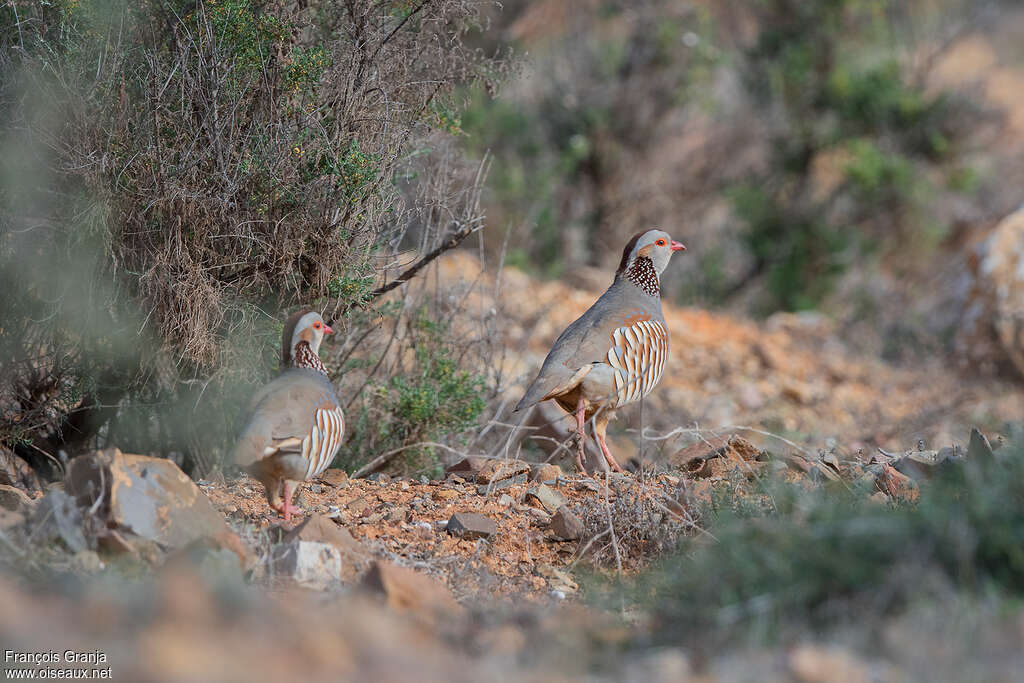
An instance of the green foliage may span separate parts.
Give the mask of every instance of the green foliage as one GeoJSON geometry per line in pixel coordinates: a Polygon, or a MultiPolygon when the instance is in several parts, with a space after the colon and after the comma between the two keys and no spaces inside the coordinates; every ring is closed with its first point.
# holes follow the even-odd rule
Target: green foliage
{"type": "Polygon", "coordinates": [[[781,203],[779,196],[751,186],[740,186],[732,190],[731,195],[735,211],[748,227],[743,234],[744,242],[754,257],[757,270],[765,279],[772,303],[768,310],[777,306],[789,310],[812,309],[829,293],[845,267],[845,254],[849,244],[849,233],[826,222],[818,216],[801,216],[781,203]]]}
{"type": "Polygon", "coordinates": [[[935,242],[934,236],[945,234],[948,217],[928,213],[926,167],[948,157],[954,137],[952,104],[947,97],[930,95],[910,81],[888,42],[889,25],[877,18],[894,4],[889,0],[866,3],[856,0],[832,0],[801,3],[770,0],[759,6],[760,41],[747,53],[746,74],[749,89],[763,101],[765,108],[780,111],[781,121],[773,136],[774,158],[770,168],[748,183],[763,189],[760,197],[747,192],[732,192],[735,213],[746,223],[745,239],[755,262],[755,275],[763,275],[767,286],[760,308],[767,312],[820,306],[850,262],[861,262],[881,245],[915,244],[919,249],[935,242]],[[849,156],[842,169],[846,181],[823,193],[814,164],[838,152],[849,156]]]}
{"type": "Polygon", "coordinates": [[[885,153],[872,140],[854,139],[848,146],[851,158],[844,168],[847,178],[851,181],[863,200],[871,202],[892,201],[899,201],[912,197],[914,189],[913,165],[907,158],[897,153],[885,153]]]}
{"type": "Polygon", "coordinates": [[[312,93],[319,82],[325,69],[330,66],[330,57],[322,45],[308,48],[297,47],[293,49],[290,62],[285,70],[286,89],[294,93],[303,92],[312,93]]]}
{"type": "Polygon", "coordinates": [[[272,14],[260,11],[251,0],[208,0],[205,18],[199,13],[190,14],[186,19],[191,23],[196,36],[201,40],[205,37],[202,22],[207,16],[213,31],[213,39],[229,46],[240,78],[234,84],[238,86],[244,85],[241,79],[261,70],[268,60],[287,39],[291,27],[272,14]]]}
{"type": "Polygon", "coordinates": [[[434,245],[436,227],[408,223],[426,201],[413,182],[401,187],[391,181],[429,134],[423,113],[488,72],[490,60],[462,45],[480,7],[456,3],[391,3],[396,15],[358,3],[325,3],[316,8],[251,0],[62,0],[42,3],[0,3],[0,141],[7,152],[0,163],[0,268],[12,305],[0,306],[0,374],[9,377],[14,410],[0,410],[0,441],[30,425],[55,453],[110,444],[133,450],[179,454],[188,469],[208,470],[231,445],[237,409],[276,365],[275,322],[296,305],[337,306],[327,317],[369,301],[380,264],[393,260],[403,238],[434,245]]]}
{"type": "MultiPolygon", "coordinates": [[[[421,442],[437,441],[444,436],[455,437],[475,426],[486,405],[484,398],[485,382],[483,378],[461,369],[447,328],[420,311],[408,321],[408,332],[413,338],[413,357],[407,367],[395,369],[387,382],[369,384],[363,393],[352,428],[352,433],[341,453],[344,466],[353,468],[382,453],[421,442]]],[[[396,461],[400,470],[438,473],[440,465],[439,454],[430,445],[406,449],[396,461]]]]}
{"type": "Polygon", "coordinates": [[[806,627],[820,628],[894,614],[921,597],[949,600],[951,592],[994,592],[1019,599],[1024,596],[1024,452],[1019,448],[996,463],[972,463],[952,467],[924,489],[920,504],[891,507],[868,501],[863,492],[841,490],[808,492],[799,487],[775,484],[765,490],[773,503],[767,516],[738,516],[722,508],[705,520],[717,540],[696,542],[635,583],[635,597],[658,615],[657,641],[718,644],[751,636],[782,640],[806,627]]]}

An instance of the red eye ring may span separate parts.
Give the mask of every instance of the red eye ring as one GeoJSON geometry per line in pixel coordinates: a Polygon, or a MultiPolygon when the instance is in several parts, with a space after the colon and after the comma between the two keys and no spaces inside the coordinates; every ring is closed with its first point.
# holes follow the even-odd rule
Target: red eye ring
{"type": "Polygon", "coordinates": [[[658,239],[656,243],[658,247],[659,246],[664,246],[666,245],[666,241],[663,239],[658,239]]]}
{"type": "Polygon", "coordinates": [[[322,324],[318,321],[314,323],[313,327],[316,329],[320,329],[321,325],[322,324]]]}

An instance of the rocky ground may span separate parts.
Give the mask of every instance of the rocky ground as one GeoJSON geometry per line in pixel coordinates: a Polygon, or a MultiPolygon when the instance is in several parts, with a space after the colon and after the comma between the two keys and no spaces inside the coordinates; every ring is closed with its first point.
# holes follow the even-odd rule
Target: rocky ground
{"type": "MultiPolygon", "coordinates": [[[[635,648],[656,625],[624,605],[611,610],[595,606],[590,587],[636,574],[685,540],[706,538],[708,511],[718,506],[766,506],[760,483],[778,477],[814,490],[838,487],[886,505],[915,504],[921,486],[937,470],[999,450],[1001,429],[1024,409],[1015,381],[966,376],[938,359],[925,366],[897,367],[853,353],[828,321],[814,316],[776,316],[763,325],[729,316],[665,306],[672,339],[670,370],[642,410],[646,435],[641,445],[638,410],[624,411],[611,445],[634,470],[608,479],[577,474],[560,454],[534,435],[566,435],[559,411],[539,410],[525,426],[522,449],[450,459],[441,477],[373,475],[355,480],[336,468],[303,487],[296,501],[303,513],[287,524],[268,509],[260,484],[243,476],[192,481],[170,461],[108,451],[73,459],[63,482],[43,482],[9,453],[0,458],[1,640],[15,651],[103,651],[115,680],[235,680],[307,678],[313,680],[742,680],[823,681],[912,680],[916,659],[902,656],[928,647],[927,630],[894,623],[900,647],[868,659],[837,643],[802,642],[742,653],[726,651],[698,661],[682,648],[635,648]],[[968,425],[979,424],[993,442],[976,432],[968,438],[968,425]]],[[[468,338],[485,333],[509,353],[494,357],[505,395],[513,398],[538,365],[553,337],[593,301],[600,277],[582,272],[575,283],[536,283],[514,269],[492,274],[466,253],[442,260],[438,279],[462,307],[485,315],[456,320],[468,338]],[[512,288],[524,296],[503,297],[512,288]]],[[[985,641],[1006,671],[1013,672],[1022,640],[994,616],[969,632],[985,641]]],[[[494,415],[496,424],[506,417],[507,405],[494,415]]]]}
{"type": "MultiPolygon", "coordinates": [[[[701,520],[715,499],[759,504],[758,480],[777,475],[811,489],[839,484],[884,504],[916,501],[919,481],[961,460],[994,457],[988,442],[977,432],[965,447],[841,460],[827,452],[816,458],[762,450],[739,436],[699,442],[675,453],[660,471],[598,477],[565,474],[556,466],[512,460],[466,459],[451,466],[442,480],[378,477],[353,481],[342,470],[331,470],[304,488],[297,501],[303,513],[287,524],[269,510],[259,484],[245,477],[231,482],[192,481],[166,460],[106,451],[76,459],[64,480],[30,493],[10,483],[0,486],[0,538],[7,550],[0,590],[5,606],[0,624],[4,645],[18,651],[101,652],[118,680],[252,680],[296,676],[317,680],[478,680],[482,677],[510,680],[733,680],[731,655],[715,665],[725,678],[695,671],[681,648],[616,652],[651,627],[642,615],[598,610],[582,601],[580,583],[633,573],[682,539],[704,533],[701,520]]],[[[843,649],[807,642],[769,666],[779,680],[903,680],[843,649]]]]}

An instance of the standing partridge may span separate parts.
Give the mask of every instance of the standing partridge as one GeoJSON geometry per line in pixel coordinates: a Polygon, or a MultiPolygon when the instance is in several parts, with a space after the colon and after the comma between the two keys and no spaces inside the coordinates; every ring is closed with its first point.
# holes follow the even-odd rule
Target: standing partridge
{"type": "Polygon", "coordinates": [[[594,418],[594,432],[608,466],[617,471],[622,471],[605,442],[606,427],[616,410],[647,395],[660,380],[668,354],[668,334],[661,308],[659,276],[669,263],[672,253],[686,248],[661,230],[652,229],[635,235],[626,246],[612,284],[596,302],[561,334],[548,354],[538,374],[514,410],[518,411],[548,399],[554,399],[564,410],[575,414],[578,439],[577,466],[583,471],[584,427],[586,419],[594,418]]]}
{"type": "Polygon", "coordinates": [[[248,420],[237,443],[234,455],[235,462],[263,484],[270,507],[284,514],[285,521],[290,521],[291,514],[301,510],[291,504],[292,496],[300,483],[319,474],[330,464],[341,444],[344,431],[344,417],[336,392],[317,353],[324,336],[333,332],[318,313],[304,309],[291,316],[285,326],[282,339],[281,374],[257,393],[250,404],[248,420]]]}

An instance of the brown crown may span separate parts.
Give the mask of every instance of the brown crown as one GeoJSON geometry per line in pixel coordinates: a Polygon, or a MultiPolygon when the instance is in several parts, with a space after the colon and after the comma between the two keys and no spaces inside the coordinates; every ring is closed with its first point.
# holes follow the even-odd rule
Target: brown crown
{"type": "Polygon", "coordinates": [[[292,314],[286,321],[282,335],[281,368],[282,370],[291,366],[292,362],[291,355],[291,341],[298,321],[305,315],[313,311],[308,308],[303,308],[292,314]]]}
{"type": "Polygon", "coordinates": [[[633,236],[624,248],[621,260],[617,270],[615,274],[620,274],[624,272],[628,264],[630,255],[639,239],[650,230],[643,230],[633,236]]]}

